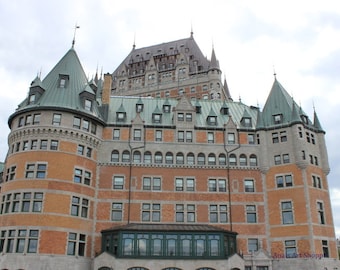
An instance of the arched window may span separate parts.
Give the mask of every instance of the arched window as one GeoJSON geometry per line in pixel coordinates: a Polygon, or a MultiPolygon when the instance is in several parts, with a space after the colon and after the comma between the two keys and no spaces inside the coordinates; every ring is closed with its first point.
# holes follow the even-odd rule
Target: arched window
{"type": "Polygon", "coordinates": [[[147,268],[141,267],[130,267],[132,268],[128,268],[128,270],[149,270],[147,268]]]}
{"type": "Polygon", "coordinates": [[[241,154],[239,158],[240,167],[241,166],[247,166],[247,158],[245,154],[241,154]]]}
{"type": "Polygon", "coordinates": [[[98,268],[98,270],[109,270],[113,269],[109,267],[104,267],[106,266],[98,268]]]}
{"type": "Polygon", "coordinates": [[[141,155],[140,151],[135,151],[133,154],[133,162],[136,163],[141,163],[141,155]]]}
{"type": "Polygon", "coordinates": [[[184,157],[183,153],[179,152],[178,154],[177,152],[176,159],[176,164],[184,164],[184,157]]]}
{"type": "Polygon", "coordinates": [[[150,151],[146,151],[144,154],[144,163],[149,164],[153,163],[152,162],[152,155],[150,151]]]}
{"type": "Polygon", "coordinates": [[[159,164],[163,162],[162,157],[162,153],[161,152],[157,152],[155,153],[154,162],[158,164],[159,164]]]}
{"type": "Polygon", "coordinates": [[[187,164],[190,165],[194,165],[195,163],[195,157],[193,153],[188,153],[187,156],[187,164]]]}
{"type": "Polygon", "coordinates": [[[197,163],[200,165],[205,165],[205,157],[204,153],[200,153],[198,154],[197,163]]]}
{"type": "Polygon", "coordinates": [[[113,150],[111,153],[111,162],[119,162],[119,151],[117,150],[113,150]]]}
{"type": "Polygon", "coordinates": [[[250,155],[250,160],[249,158],[250,162],[250,166],[257,166],[257,156],[255,154],[251,154],[253,155],[250,155]]]}
{"type": "Polygon", "coordinates": [[[161,269],[163,270],[182,270],[180,268],[174,267],[170,267],[166,268],[161,269]]]}
{"type": "Polygon", "coordinates": [[[222,153],[221,153],[218,158],[219,162],[219,165],[226,165],[226,155],[222,153]]]}
{"type": "Polygon", "coordinates": [[[237,161],[236,156],[235,154],[230,154],[229,157],[229,165],[237,165],[237,161]]]}
{"type": "Polygon", "coordinates": [[[128,150],[124,150],[122,154],[122,161],[125,162],[130,162],[130,152],[128,150]]]}
{"type": "Polygon", "coordinates": [[[216,165],[216,157],[214,153],[210,153],[208,156],[208,165],[216,165]]]}
{"type": "Polygon", "coordinates": [[[173,164],[173,154],[171,152],[167,152],[165,158],[165,160],[166,164],[173,164]]]}

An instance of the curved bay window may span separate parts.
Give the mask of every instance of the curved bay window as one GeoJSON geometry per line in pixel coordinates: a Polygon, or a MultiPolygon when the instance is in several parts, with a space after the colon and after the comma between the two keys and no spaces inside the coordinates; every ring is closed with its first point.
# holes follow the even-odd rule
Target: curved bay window
{"type": "Polygon", "coordinates": [[[154,224],[130,224],[125,226],[110,230],[106,230],[102,232],[102,251],[106,251],[120,258],[124,257],[137,258],[150,258],[169,259],[169,257],[176,258],[215,259],[220,259],[227,258],[236,252],[236,233],[227,231],[208,225],[195,225],[190,227],[190,231],[186,225],[163,224],[156,225],[154,224]]]}

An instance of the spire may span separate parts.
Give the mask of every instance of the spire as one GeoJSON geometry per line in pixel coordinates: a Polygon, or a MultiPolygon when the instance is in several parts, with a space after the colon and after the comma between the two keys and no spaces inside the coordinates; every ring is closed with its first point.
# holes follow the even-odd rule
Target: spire
{"type": "Polygon", "coordinates": [[[73,49],[75,44],[76,30],[80,28],[81,27],[76,24],[74,30],[74,34],[72,42],[72,47],[73,49]]]}
{"type": "Polygon", "coordinates": [[[229,101],[233,101],[233,100],[230,93],[227,83],[226,77],[224,77],[224,82],[223,87],[226,97],[229,101]]]}
{"type": "Polygon", "coordinates": [[[322,128],[315,109],[314,107],[314,115],[313,126],[319,131],[320,131],[324,132],[322,128]]]}
{"type": "Polygon", "coordinates": [[[216,57],[214,49],[214,46],[212,49],[212,52],[210,64],[210,69],[219,69],[219,64],[216,57]]]}

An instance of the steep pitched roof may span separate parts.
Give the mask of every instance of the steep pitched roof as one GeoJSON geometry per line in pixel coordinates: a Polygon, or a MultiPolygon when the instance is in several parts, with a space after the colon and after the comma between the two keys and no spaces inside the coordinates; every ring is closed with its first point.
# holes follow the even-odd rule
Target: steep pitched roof
{"type": "Polygon", "coordinates": [[[93,107],[92,111],[85,110],[80,95],[85,93],[90,96],[95,97],[95,93],[90,86],[85,73],[78,57],[74,49],[72,47],[61,59],[41,82],[38,77],[34,80],[31,86],[39,86],[45,90],[39,99],[35,103],[29,104],[27,99],[20,104],[17,112],[24,109],[30,109],[48,107],[58,109],[68,109],[80,111],[95,117],[101,118],[97,105],[94,97],[93,107]],[[61,78],[66,78],[66,87],[61,87],[60,82],[61,78]]]}
{"type": "Polygon", "coordinates": [[[299,113],[297,109],[299,107],[293,99],[275,77],[275,79],[270,92],[262,112],[262,121],[261,125],[265,127],[270,127],[280,125],[292,124],[294,122],[302,122],[300,115],[307,115],[301,110],[299,113]],[[280,114],[281,120],[279,124],[275,121],[274,116],[279,116],[280,114]]]}

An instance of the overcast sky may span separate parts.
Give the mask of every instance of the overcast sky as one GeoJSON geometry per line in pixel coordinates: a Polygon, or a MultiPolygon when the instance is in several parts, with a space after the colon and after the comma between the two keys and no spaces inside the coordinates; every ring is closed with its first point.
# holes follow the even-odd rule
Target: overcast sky
{"type": "Polygon", "coordinates": [[[7,150],[7,138],[9,131],[7,120],[21,101],[26,97],[30,83],[39,73],[43,79],[52,68],[71,47],[75,25],[81,26],[77,31],[75,48],[86,72],[91,79],[97,70],[112,73],[131,50],[134,42],[138,48],[189,37],[192,28],[195,39],[204,54],[210,59],[213,46],[234,101],[240,99],[247,105],[259,105],[262,109],[274,80],[274,69],[277,74],[277,79],[302,107],[312,119],[314,107],[325,131],[331,171],[328,177],[337,237],[340,237],[340,97],[340,10],[338,1],[290,0],[283,1],[263,0],[236,1],[226,0],[194,1],[182,0],[163,1],[135,0],[126,1],[108,0],[63,0],[51,1],[29,0],[0,0],[0,80],[1,84],[0,97],[0,160],[4,161],[7,150]]]}

